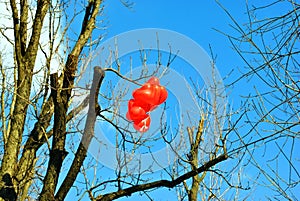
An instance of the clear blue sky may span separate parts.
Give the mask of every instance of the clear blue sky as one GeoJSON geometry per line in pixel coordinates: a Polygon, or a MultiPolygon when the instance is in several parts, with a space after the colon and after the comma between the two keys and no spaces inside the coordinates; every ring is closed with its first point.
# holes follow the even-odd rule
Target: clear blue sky
{"type": "MultiPolygon", "coordinates": [[[[169,29],[183,34],[194,40],[206,50],[209,51],[209,45],[211,45],[213,49],[218,55],[219,60],[227,65],[219,69],[225,74],[230,71],[230,66],[237,57],[230,48],[224,36],[212,29],[215,28],[219,29],[225,32],[233,30],[228,25],[231,23],[226,15],[219,6],[215,2],[210,0],[200,1],[192,0],[187,3],[177,0],[173,1],[165,0],[163,1],[156,0],[152,1],[131,1],[135,3],[132,9],[129,10],[117,1],[105,1],[104,18],[108,20],[108,37],[111,37],[123,32],[135,29],[146,28],[158,28],[169,29]],[[228,48],[220,54],[217,50],[224,49],[224,43],[228,48]]],[[[242,15],[245,11],[244,1],[224,1],[224,6],[229,8],[232,14],[240,20],[245,20],[246,15],[242,15]]]]}
{"type": "MultiPolygon", "coordinates": [[[[217,66],[221,76],[225,77],[231,70],[244,65],[239,56],[234,51],[225,36],[217,32],[214,28],[227,33],[234,33],[234,29],[229,26],[232,22],[216,2],[211,0],[192,0],[185,2],[177,0],[163,0],[137,1],[131,0],[134,4],[131,9],[127,8],[118,1],[108,1],[103,2],[105,7],[103,16],[104,22],[107,26],[106,36],[105,40],[118,34],[135,29],[148,28],[159,28],[172,30],[178,32],[187,36],[194,40],[208,52],[210,44],[214,54],[217,55],[217,66]]],[[[243,25],[247,20],[245,1],[240,0],[238,1],[221,1],[221,4],[229,10],[233,17],[243,25]]],[[[174,193],[162,188],[151,193],[155,201],[177,200],[174,193]]],[[[230,93],[229,102],[239,102],[238,97],[239,92],[245,90],[245,86],[234,87],[230,93]]],[[[150,200],[145,197],[140,197],[138,193],[130,197],[119,200],[150,200]]],[[[257,5],[262,3],[260,0],[250,2],[257,5]]],[[[74,194],[70,193],[68,201],[73,199],[74,194]]],[[[263,192],[256,192],[259,194],[263,194],[263,192]]],[[[236,70],[233,75],[238,72],[236,70]]],[[[268,1],[264,1],[266,4],[268,1]]]]}

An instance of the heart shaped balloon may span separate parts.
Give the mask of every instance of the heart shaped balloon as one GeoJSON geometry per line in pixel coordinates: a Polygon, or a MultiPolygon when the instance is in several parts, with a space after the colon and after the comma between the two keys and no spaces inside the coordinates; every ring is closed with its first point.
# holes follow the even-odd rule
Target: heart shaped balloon
{"type": "Polygon", "coordinates": [[[128,111],[126,115],[126,118],[134,123],[133,126],[137,131],[141,132],[145,132],[149,129],[150,125],[150,117],[147,113],[153,110],[159,105],[163,103],[167,99],[168,93],[165,87],[161,86],[159,83],[159,79],[155,77],[151,77],[142,87],[135,90],[132,94],[134,98],[135,99],[130,99],[128,103],[128,111]]]}
{"type": "Polygon", "coordinates": [[[156,105],[159,105],[166,101],[168,94],[167,89],[166,91],[165,87],[161,86],[159,86],[159,99],[158,97],[157,102],[158,104],[156,105]]]}
{"type": "Polygon", "coordinates": [[[140,102],[144,102],[151,105],[159,105],[165,101],[167,97],[167,90],[163,86],[146,83],[140,88],[135,90],[132,95],[133,95],[134,99],[140,101],[140,102]]]}
{"type": "Polygon", "coordinates": [[[136,120],[141,120],[145,118],[146,117],[146,113],[144,109],[142,107],[138,106],[131,105],[131,107],[130,105],[128,109],[127,116],[126,114],[127,119],[135,121],[136,120]]]}
{"type": "Polygon", "coordinates": [[[128,103],[128,109],[129,111],[131,107],[135,106],[139,106],[143,108],[144,109],[146,113],[153,110],[156,106],[157,105],[153,105],[146,102],[142,100],[138,99],[130,99],[128,103]]]}
{"type": "Polygon", "coordinates": [[[147,82],[147,83],[156,85],[160,85],[159,79],[156,77],[151,77],[147,82]]]}
{"type": "Polygon", "coordinates": [[[151,120],[149,115],[146,115],[148,116],[144,119],[140,121],[134,121],[133,127],[138,131],[141,132],[145,132],[149,130],[150,126],[150,124],[151,120]]]}

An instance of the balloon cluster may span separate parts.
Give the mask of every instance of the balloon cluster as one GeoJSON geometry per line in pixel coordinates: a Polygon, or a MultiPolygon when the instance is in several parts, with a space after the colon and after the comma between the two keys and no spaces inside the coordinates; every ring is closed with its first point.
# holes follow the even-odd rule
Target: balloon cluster
{"type": "Polygon", "coordinates": [[[159,105],[163,103],[167,98],[168,94],[166,88],[160,85],[159,80],[159,79],[155,77],[151,77],[142,87],[135,90],[132,94],[134,99],[130,99],[128,103],[128,111],[126,115],[126,118],[131,121],[133,121],[133,126],[137,131],[141,132],[145,132],[149,129],[151,120],[149,114],[147,113],[153,110],[159,105]]]}

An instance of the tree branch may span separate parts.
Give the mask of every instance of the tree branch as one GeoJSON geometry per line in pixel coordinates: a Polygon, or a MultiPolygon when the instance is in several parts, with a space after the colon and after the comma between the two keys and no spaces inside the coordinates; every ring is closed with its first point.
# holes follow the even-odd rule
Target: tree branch
{"type": "Polygon", "coordinates": [[[77,68],[78,61],[78,57],[73,56],[69,55],[66,66],[66,71],[64,75],[63,86],[63,90],[59,88],[58,83],[58,77],[57,73],[52,77],[51,84],[52,89],[53,93],[54,105],[54,121],[53,136],[52,147],[50,151],[50,158],[48,166],[46,175],[44,180],[44,184],[40,198],[40,200],[45,200],[54,199],[54,194],[58,180],[58,177],[61,169],[62,163],[67,154],[65,150],[66,130],[67,117],[68,103],[73,85],[75,77],[74,75],[77,68]]]}
{"type": "Polygon", "coordinates": [[[101,0],[93,0],[89,2],[88,8],[91,4],[92,11],[89,9],[86,10],[86,15],[89,15],[89,19],[86,23],[72,51],[69,55],[66,63],[63,75],[63,84],[62,89],[55,88],[61,91],[56,91],[56,98],[54,98],[54,124],[53,135],[52,148],[50,152],[50,158],[48,166],[46,175],[44,181],[44,185],[40,197],[40,201],[47,200],[54,200],[54,195],[58,180],[58,177],[61,169],[62,163],[66,155],[65,147],[66,133],[66,122],[67,118],[68,102],[71,96],[71,92],[74,86],[75,74],[77,69],[78,61],[79,56],[84,46],[90,37],[95,26],[96,18],[100,8],[101,0]]]}
{"type": "Polygon", "coordinates": [[[64,200],[66,196],[73,184],[79,172],[87,153],[88,148],[94,133],[94,128],[97,114],[100,110],[98,103],[98,96],[100,87],[106,73],[99,67],[94,67],[94,75],[92,85],[90,92],[89,107],[88,113],[84,130],[84,134],[78,149],[75,155],[75,157],[69,170],[67,175],[59,189],[54,199],[60,200],[64,200]]]}
{"type": "Polygon", "coordinates": [[[163,187],[172,188],[178,185],[184,181],[198,174],[208,170],[215,165],[227,159],[229,157],[225,154],[223,154],[215,158],[214,158],[195,170],[192,170],[173,180],[160,180],[153,182],[148,183],[134,186],[124,189],[119,190],[115,192],[110,193],[103,195],[98,196],[96,199],[98,201],[109,201],[114,200],[118,198],[126,196],[130,196],[133,193],[143,191],[160,187],[163,187]]]}
{"type": "MultiPolygon", "coordinates": [[[[9,121],[9,125],[11,125],[7,141],[10,141],[5,145],[3,159],[1,164],[0,177],[3,181],[4,178],[3,175],[6,175],[10,178],[15,178],[15,171],[23,135],[24,127],[27,114],[27,110],[29,103],[29,96],[30,96],[33,71],[37,54],[38,44],[40,37],[43,21],[47,11],[49,5],[49,1],[42,0],[38,1],[34,25],[33,28],[33,33],[31,37],[31,42],[29,43],[32,48],[26,50],[26,55],[24,56],[25,51],[21,47],[21,43],[20,20],[28,20],[23,18],[19,19],[18,13],[18,9],[15,1],[11,0],[10,3],[12,9],[14,26],[15,45],[16,65],[17,71],[15,71],[17,77],[17,81],[14,89],[16,93],[14,96],[16,96],[12,114],[9,121]]],[[[24,0],[20,3],[23,5],[27,5],[26,0],[24,0]]],[[[27,21],[22,22],[22,28],[26,25],[27,21]]],[[[22,10],[21,14],[24,13],[26,18],[26,12],[29,11],[22,10]]],[[[0,191],[3,187],[2,182],[0,182],[0,191]]],[[[21,9],[29,9],[25,6],[26,8],[21,9]]],[[[14,180],[12,180],[15,186],[14,180]]]]}

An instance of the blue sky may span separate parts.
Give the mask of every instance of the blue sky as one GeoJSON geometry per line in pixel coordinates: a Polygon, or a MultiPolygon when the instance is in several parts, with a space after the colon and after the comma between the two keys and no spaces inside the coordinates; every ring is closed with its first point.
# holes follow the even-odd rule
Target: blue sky
{"type": "MultiPolygon", "coordinates": [[[[153,0],[151,1],[131,1],[135,4],[130,9],[126,8],[120,1],[104,1],[104,12],[102,18],[107,28],[105,35],[104,41],[109,38],[127,31],[144,28],[158,28],[167,29],[178,32],[185,35],[193,40],[197,43],[209,53],[209,47],[210,45],[215,56],[217,56],[217,67],[222,77],[224,77],[234,69],[233,77],[238,74],[237,67],[242,68],[244,64],[239,56],[235,53],[226,37],[214,29],[217,29],[226,33],[237,34],[230,25],[232,22],[221,8],[215,1],[209,0],[200,1],[192,0],[187,3],[177,0],[153,0]]],[[[236,1],[221,1],[221,3],[240,24],[244,24],[248,19],[246,13],[245,1],[240,0],[236,1]]],[[[229,102],[233,104],[240,102],[240,94],[247,93],[253,90],[251,83],[241,82],[242,83],[226,92],[229,94],[229,102]],[[248,84],[247,86],[242,84],[248,84]]],[[[175,200],[176,196],[173,191],[162,189],[158,189],[151,193],[155,201],[175,200]]],[[[150,200],[145,197],[141,197],[136,193],[130,197],[119,200],[150,200]]],[[[253,198],[262,197],[265,192],[259,191],[252,195],[253,198]]],[[[257,5],[261,4],[261,1],[250,1],[257,5]]],[[[75,194],[70,193],[69,197],[70,201],[75,194]]],[[[274,10],[269,13],[264,14],[271,15],[274,10]]],[[[249,171],[247,176],[251,176],[249,171]]],[[[264,1],[265,4],[270,1],[264,1]]]]}
{"type": "MultiPolygon", "coordinates": [[[[215,28],[219,29],[225,32],[233,30],[229,26],[229,21],[225,14],[215,1],[189,1],[189,3],[184,3],[181,1],[140,1],[134,2],[134,7],[130,10],[117,1],[112,2],[108,1],[105,2],[104,19],[107,19],[108,23],[107,37],[111,37],[123,32],[134,29],[147,28],[158,28],[169,29],[183,34],[194,40],[206,50],[209,51],[209,45],[211,45],[213,49],[218,55],[219,59],[227,62],[221,62],[227,65],[234,63],[226,61],[234,61],[236,56],[226,43],[227,49],[220,54],[214,50],[223,49],[226,41],[225,37],[221,34],[212,29],[215,28]]],[[[227,2],[224,5],[230,9],[233,15],[237,17],[241,20],[245,19],[244,12],[244,1],[227,2]]],[[[225,74],[230,70],[230,66],[219,69],[225,74]]]]}

